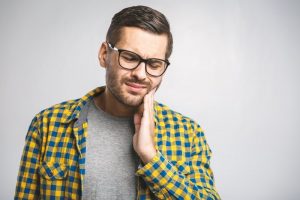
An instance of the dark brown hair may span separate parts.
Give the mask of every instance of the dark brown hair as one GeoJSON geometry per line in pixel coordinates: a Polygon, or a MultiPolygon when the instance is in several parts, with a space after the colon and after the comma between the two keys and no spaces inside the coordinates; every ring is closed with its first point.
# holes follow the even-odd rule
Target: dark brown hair
{"type": "Polygon", "coordinates": [[[121,29],[124,27],[136,27],[144,30],[153,33],[161,35],[162,34],[166,34],[168,38],[168,42],[166,54],[166,58],[169,58],[172,52],[173,44],[173,40],[172,35],[170,31],[170,26],[165,16],[160,12],[149,7],[145,6],[133,6],[124,9],[114,15],[107,33],[106,38],[107,41],[114,45],[119,41],[121,29]]]}

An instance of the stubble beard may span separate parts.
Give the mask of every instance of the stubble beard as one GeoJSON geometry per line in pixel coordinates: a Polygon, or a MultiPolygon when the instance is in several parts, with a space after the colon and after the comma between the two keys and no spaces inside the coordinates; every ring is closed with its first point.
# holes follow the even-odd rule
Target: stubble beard
{"type": "Polygon", "coordinates": [[[123,79],[119,80],[113,75],[111,75],[107,74],[106,81],[107,88],[112,95],[113,95],[116,100],[126,106],[132,107],[136,107],[140,106],[143,102],[143,99],[146,94],[150,91],[151,85],[150,83],[147,83],[146,93],[142,94],[131,94],[126,91],[125,91],[124,87],[126,82],[133,82],[138,83],[138,81],[130,79],[123,79]]]}

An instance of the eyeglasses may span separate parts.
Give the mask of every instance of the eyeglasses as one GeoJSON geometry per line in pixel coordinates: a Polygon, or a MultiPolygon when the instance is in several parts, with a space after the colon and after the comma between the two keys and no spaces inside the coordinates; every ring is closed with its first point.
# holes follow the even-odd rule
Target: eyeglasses
{"type": "Polygon", "coordinates": [[[144,59],[139,55],[133,52],[127,50],[121,49],[119,49],[115,47],[111,44],[107,42],[108,46],[119,53],[118,57],[118,61],[120,66],[125,69],[132,70],[136,69],[140,64],[142,62],[144,62],[146,71],[150,76],[157,77],[161,76],[166,70],[167,68],[170,64],[168,60],[166,60],[155,58],[144,59]]]}

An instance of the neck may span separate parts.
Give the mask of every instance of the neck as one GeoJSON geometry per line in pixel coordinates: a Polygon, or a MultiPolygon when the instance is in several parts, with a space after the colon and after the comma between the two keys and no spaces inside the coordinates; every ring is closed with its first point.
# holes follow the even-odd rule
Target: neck
{"type": "Polygon", "coordinates": [[[123,104],[116,99],[106,87],[104,92],[98,96],[94,98],[94,103],[105,112],[117,117],[129,117],[133,116],[136,111],[136,108],[134,107],[130,107],[123,104]]]}

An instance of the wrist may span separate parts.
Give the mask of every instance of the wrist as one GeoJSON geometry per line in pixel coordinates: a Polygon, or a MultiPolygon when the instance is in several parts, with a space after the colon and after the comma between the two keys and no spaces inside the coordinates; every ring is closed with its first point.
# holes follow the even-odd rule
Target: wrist
{"type": "Polygon", "coordinates": [[[139,152],[138,154],[143,163],[146,164],[152,160],[155,156],[157,152],[156,149],[152,148],[154,149],[151,149],[147,151],[143,152],[139,152]]]}

